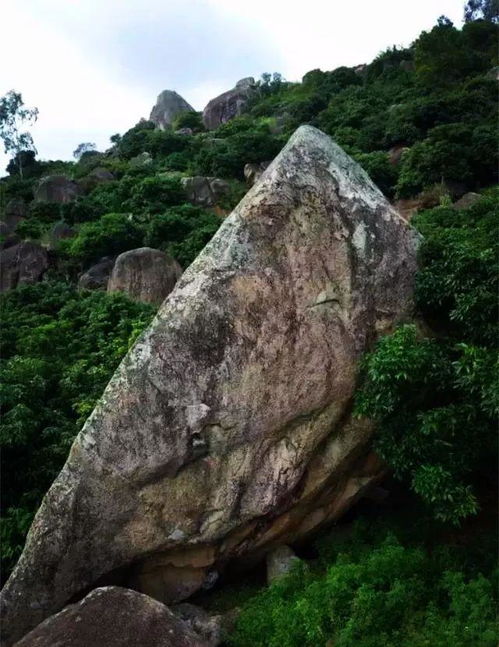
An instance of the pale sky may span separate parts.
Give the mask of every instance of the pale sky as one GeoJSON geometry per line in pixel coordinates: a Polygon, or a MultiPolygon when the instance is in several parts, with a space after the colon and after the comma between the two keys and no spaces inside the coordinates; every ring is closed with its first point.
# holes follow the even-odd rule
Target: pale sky
{"type": "MultiPolygon", "coordinates": [[[[310,69],[332,70],[341,65],[351,66],[371,61],[379,52],[391,45],[409,45],[423,29],[431,29],[440,15],[447,15],[457,26],[461,26],[464,0],[259,0],[1,0],[2,28],[0,39],[0,97],[12,89],[22,93],[25,105],[39,108],[39,119],[31,131],[41,159],[71,159],[73,151],[80,142],[94,142],[101,151],[109,146],[109,137],[116,132],[123,133],[142,117],[147,118],[158,94],[165,89],[174,89],[200,111],[211,98],[233,86],[238,79],[247,76],[259,77],[263,72],[280,72],[287,80],[297,81],[310,69]]],[[[8,160],[0,146],[0,176],[8,160]]]]}

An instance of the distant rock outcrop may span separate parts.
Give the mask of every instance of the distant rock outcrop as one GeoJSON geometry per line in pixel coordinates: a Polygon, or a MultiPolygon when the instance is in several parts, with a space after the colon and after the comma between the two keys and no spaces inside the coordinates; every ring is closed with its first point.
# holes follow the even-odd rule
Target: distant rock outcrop
{"type": "Polygon", "coordinates": [[[22,199],[15,198],[8,201],[5,208],[5,214],[4,221],[9,227],[11,231],[15,231],[19,223],[27,217],[28,212],[28,208],[25,201],[22,199]]]}
{"type": "Polygon", "coordinates": [[[79,277],[78,284],[78,289],[107,289],[108,282],[116,259],[109,257],[104,257],[91,267],[79,277]]]}
{"type": "Polygon", "coordinates": [[[50,245],[51,249],[55,248],[60,240],[72,238],[76,235],[76,231],[68,224],[65,222],[56,222],[53,226],[49,233],[50,245]]]}
{"type": "Polygon", "coordinates": [[[244,175],[245,179],[249,185],[253,185],[260,177],[265,169],[269,166],[270,162],[263,162],[258,164],[254,163],[249,163],[244,166],[244,175]]]}
{"type": "Polygon", "coordinates": [[[247,77],[239,81],[234,88],[224,93],[213,99],[208,103],[203,112],[203,122],[206,128],[211,130],[241,114],[243,112],[248,100],[256,93],[256,85],[253,77],[247,77]]]}
{"type": "Polygon", "coordinates": [[[125,292],[131,299],[159,306],[172,290],[182,273],[182,269],[175,259],[164,252],[147,247],[126,251],[118,256],[114,265],[107,287],[107,292],[125,292]]]}
{"type": "Polygon", "coordinates": [[[160,128],[165,129],[171,126],[176,117],[180,114],[186,112],[194,111],[194,108],[181,97],[177,92],[170,90],[165,90],[158,95],[156,103],[151,112],[150,116],[150,120],[160,128]]]}
{"type": "Polygon", "coordinates": [[[59,175],[54,175],[41,178],[35,190],[34,194],[35,200],[60,203],[67,203],[73,201],[81,194],[81,190],[78,184],[65,176],[59,175]]]}
{"type": "Polygon", "coordinates": [[[186,177],[181,179],[181,183],[186,192],[187,199],[193,204],[203,207],[211,207],[217,205],[222,198],[227,194],[230,188],[228,182],[219,178],[200,176],[195,176],[191,177],[186,177]]]}
{"type": "Polygon", "coordinates": [[[185,272],[147,330],[124,359],[94,411],[75,440],[64,468],[45,496],[28,535],[25,549],[2,593],[2,625],[7,643],[17,639],[45,618],[62,608],[74,595],[117,569],[144,592],[167,603],[173,589],[211,586],[226,564],[234,560],[256,560],[273,547],[299,538],[340,515],[385,472],[383,464],[368,450],[374,424],[351,416],[360,358],[378,337],[411,314],[418,236],[391,206],[362,169],[322,132],[303,125],[221,226],[209,244],[185,272]]]}
{"type": "Polygon", "coordinates": [[[31,242],[22,242],[9,247],[3,250],[0,256],[0,293],[14,288],[19,285],[35,283],[39,281],[48,267],[48,256],[46,250],[38,244],[31,242]]]}
{"type": "Polygon", "coordinates": [[[147,596],[128,589],[117,587],[102,587],[92,591],[82,601],[69,606],[59,613],[47,619],[17,643],[15,647],[211,647],[203,640],[182,620],[161,603],[147,596]]]}

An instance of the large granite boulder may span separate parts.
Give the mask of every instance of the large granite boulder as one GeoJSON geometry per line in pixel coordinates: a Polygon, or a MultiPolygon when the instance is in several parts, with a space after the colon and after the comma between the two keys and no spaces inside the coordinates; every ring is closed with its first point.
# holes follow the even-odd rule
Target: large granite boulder
{"type": "Polygon", "coordinates": [[[222,124],[242,114],[250,98],[258,91],[254,80],[251,76],[240,80],[234,88],[209,101],[203,112],[203,122],[206,128],[210,130],[215,129],[222,124]]]}
{"type": "Polygon", "coordinates": [[[224,196],[229,192],[230,188],[229,184],[224,180],[215,177],[195,176],[190,177],[185,177],[181,179],[181,183],[186,193],[186,198],[193,204],[203,207],[211,207],[217,205],[224,196]]]}
{"type": "Polygon", "coordinates": [[[4,222],[10,227],[12,231],[15,231],[17,225],[27,217],[28,213],[28,208],[26,203],[23,199],[17,198],[13,198],[8,201],[5,207],[4,222]]]}
{"type": "Polygon", "coordinates": [[[182,273],[182,269],[175,259],[164,252],[147,247],[126,251],[118,256],[114,265],[107,287],[107,292],[124,292],[133,300],[160,305],[172,290],[182,273]]]}
{"type": "Polygon", "coordinates": [[[182,113],[196,110],[176,92],[171,90],[165,90],[159,94],[155,105],[152,109],[149,119],[161,129],[165,129],[170,127],[177,116],[182,113]]]}
{"type": "Polygon", "coordinates": [[[340,516],[385,470],[368,448],[374,424],[350,415],[360,359],[377,337],[411,314],[418,236],[390,205],[363,170],[326,135],[309,126],[301,126],[227,219],[204,250],[185,272],[151,324],[120,365],[98,405],[75,440],[64,468],[46,495],[29,532],[23,553],[2,594],[3,627],[7,643],[17,638],[68,602],[73,595],[119,568],[137,588],[165,602],[173,598],[184,583],[186,594],[195,586],[210,587],[227,563],[251,561],[277,545],[294,541],[340,516]]]}
{"type": "Polygon", "coordinates": [[[59,241],[72,238],[76,235],[76,230],[67,223],[63,221],[59,221],[53,225],[49,233],[50,248],[53,249],[57,248],[59,241]]]}
{"type": "Polygon", "coordinates": [[[0,257],[0,292],[4,292],[8,290],[13,289],[19,285],[36,283],[40,280],[47,269],[49,264],[47,251],[43,247],[36,243],[30,242],[21,242],[2,250],[0,257]]]}
{"type": "Polygon", "coordinates": [[[61,175],[54,175],[41,178],[34,192],[35,200],[42,201],[60,203],[67,203],[73,201],[81,194],[81,190],[78,184],[65,176],[61,175]]]}
{"type": "Polygon", "coordinates": [[[84,272],[78,279],[78,289],[107,289],[108,282],[115,262],[115,257],[102,257],[99,261],[84,272]]]}
{"type": "Polygon", "coordinates": [[[175,615],[163,604],[147,596],[128,589],[117,587],[102,587],[94,590],[81,601],[67,607],[59,613],[44,621],[17,643],[15,647],[210,647],[206,642],[190,628],[189,624],[175,615]]]}

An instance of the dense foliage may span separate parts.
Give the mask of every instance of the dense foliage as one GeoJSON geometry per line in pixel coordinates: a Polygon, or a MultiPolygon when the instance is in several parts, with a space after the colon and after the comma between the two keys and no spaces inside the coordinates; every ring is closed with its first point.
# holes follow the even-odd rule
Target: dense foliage
{"type": "Polygon", "coordinates": [[[416,297],[419,311],[434,328],[434,335],[422,334],[414,324],[402,326],[395,333],[380,340],[375,351],[365,359],[365,384],[357,397],[357,411],[379,421],[380,429],[376,444],[378,450],[399,477],[408,480],[414,489],[432,508],[438,518],[455,522],[476,511],[478,505],[472,486],[474,480],[489,478],[494,474],[497,457],[497,417],[499,413],[499,372],[497,335],[499,274],[499,193],[494,191],[466,210],[442,207],[420,213],[414,221],[425,237],[420,250],[421,268],[417,276],[416,297]]]}
{"type": "MultiPolygon", "coordinates": [[[[228,645],[241,647],[401,647],[496,647],[498,637],[495,615],[497,586],[493,546],[488,537],[483,538],[474,546],[443,545],[433,546],[405,519],[404,528],[411,528],[411,533],[378,520],[374,529],[361,523],[347,540],[336,537],[334,530],[317,542],[319,557],[313,563],[299,563],[291,573],[251,597],[244,604],[228,645]]],[[[425,519],[420,515],[418,521],[423,527],[425,519]]]]}
{"type": "Polygon", "coordinates": [[[4,573],[12,566],[22,547],[24,536],[43,495],[62,466],[75,435],[95,404],[122,357],[143,327],[150,321],[153,311],[151,306],[131,302],[123,295],[110,295],[100,292],[79,292],[67,283],[46,282],[36,285],[21,287],[3,296],[1,306],[1,350],[0,373],[2,416],[0,430],[2,477],[2,508],[3,512],[1,544],[4,573]]]}

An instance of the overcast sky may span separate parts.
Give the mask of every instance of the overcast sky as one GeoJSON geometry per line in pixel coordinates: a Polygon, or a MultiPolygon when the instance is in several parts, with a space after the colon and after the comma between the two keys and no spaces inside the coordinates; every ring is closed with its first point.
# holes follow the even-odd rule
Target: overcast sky
{"type": "MultiPolygon", "coordinates": [[[[124,132],[142,117],[148,117],[157,95],[164,89],[174,89],[197,109],[202,110],[208,100],[233,86],[239,78],[278,71],[288,80],[297,81],[308,71],[315,68],[326,70],[368,62],[387,46],[410,44],[423,29],[430,29],[441,14],[446,15],[458,25],[462,24],[463,0],[49,0],[1,0],[2,30],[0,38],[0,97],[12,89],[21,92],[26,105],[39,107],[39,120],[31,130],[41,159],[69,159],[79,142],[95,142],[100,149],[108,148],[110,135],[124,132]]],[[[8,160],[1,150],[0,155],[0,176],[8,160]]]]}

